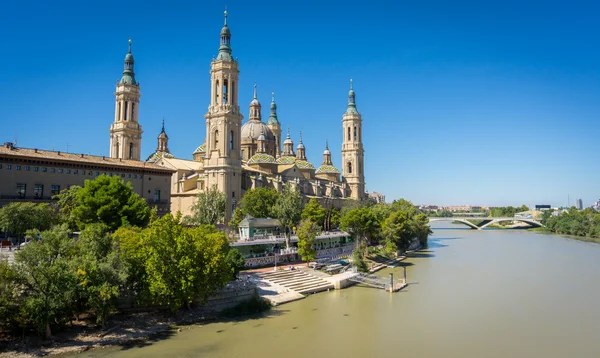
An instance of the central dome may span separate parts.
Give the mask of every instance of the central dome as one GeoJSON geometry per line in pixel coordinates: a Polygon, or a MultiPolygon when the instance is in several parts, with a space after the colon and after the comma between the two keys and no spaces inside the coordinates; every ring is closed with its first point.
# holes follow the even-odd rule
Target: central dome
{"type": "Polygon", "coordinates": [[[249,121],[242,126],[241,132],[241,136],[242,142],[250,138],[256,140],[257,140],[259,136],[263,133],[267,141],[274,141],[275,137],[271,130],[265,123],[257,121],[249,121]]]}

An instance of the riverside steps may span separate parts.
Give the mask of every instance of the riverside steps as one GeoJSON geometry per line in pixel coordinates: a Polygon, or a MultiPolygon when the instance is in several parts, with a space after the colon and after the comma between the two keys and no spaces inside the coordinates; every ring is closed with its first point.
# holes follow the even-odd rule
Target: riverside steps
{"type": "Polygon", "coordinates": [[[319,277],[309,274],[302,270],[284,270],[279,271],[260,273],[259,276],[268,281],[270,281],[286,288],[297,292],[301,294],[310,294],[333,289],[333,285],[329,282],[319,277]]]}

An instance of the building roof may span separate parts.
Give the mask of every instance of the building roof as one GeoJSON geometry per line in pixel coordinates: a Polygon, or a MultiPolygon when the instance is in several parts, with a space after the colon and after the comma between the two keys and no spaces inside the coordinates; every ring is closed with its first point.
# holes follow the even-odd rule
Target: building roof
{"type": "Polygon", "coordinates": [[[285,165],[292,164],[296,163],[297,158],[294,156],[280,156],[276,161],[277,164],[283,164],[285,165]]]}
{"type": "Polygon", "coordinates": [[[168,158],[174,158],[174,157],[171,153],[165,152],[159,151],[161,152],[156,152],[152,154],[148,157],[146,161],[150,163],[154,163],[159,159],[163,157],[168,158]]]}
{"type": "Polygon", "coordinates": [[[311,163],[305,160],[297,160],[296,162],[296,166],[301,169],[315,169],[314,165],[311,163]]]}
{"type": "Polygon", "coordinates": [[[247,164],[275,164],[276,162],[275,158],[272,156],[268,154],[264,153],[258,153],[254,155],[248,160],[247,164]]]}
{"type": "Polygon", "coordinates": [[[167,173],[172,173],[172,170],[155,164],[134,160],[119,159],[102,156],[98,156],[83,154],[68,153],[59,151],[51,151],[36,149],[13,147],[6,144],[0,147],[0,155],[19,157],[25,159],[50,160],[69,162],[76,162],[82,164],[116,166],[140,169],[163,171],[167,173]]]}
{"type": "Polygon", "coordinates": [[[205,143],[203,144],[196,148],[196,150],[192,153],[195,154],[200,153],[204,153],[205,151],[205,143]]]}
{"type": "Polygon", "coordinates": [[[266,218],[257,218],[247,217],[239,223],[238,227],[251,227],[255,228],[268,227],[279,227],[280,223],[278,219],[266,218]]]}
{"type": "Polygon", "coordinates": [[[275,137],[271,130],[265,123],[258,121],[254,120],[250,120],[242,126],[241,133],[241,140],[243,141],[249,138],[256,139],[263,133],[268,141],[275,141],[275,137]]]}
{"type": "Polygon", "coordinates": [[[317,169],[315,173],[315,174],[328,173],[339,174],[340,172],[335,166],[331,165],[323,165],[317,169]]]}
{"type": "Polygon", "coordinates": [[[160,161],[157,165],[159,165],[162,167],[166,167],[172,169],[179,170],[194,171],[198,171],[203,168],[203,164],[196,161],[183,159],[167,157],[162,157],[160,161]]]}

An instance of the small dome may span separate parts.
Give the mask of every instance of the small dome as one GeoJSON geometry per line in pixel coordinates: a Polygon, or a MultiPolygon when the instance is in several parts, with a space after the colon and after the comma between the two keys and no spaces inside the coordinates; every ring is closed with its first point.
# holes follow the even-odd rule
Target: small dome
{"type": "Polygon", "coordinates": [[[125,58],[125,62],[134,62],[134,58],[132,54],[133,53],[127,53],[125,58]]]}
{"type": "Polygon", "coordinates": [[[305,160],[297,160],[296,162],[296,166],[301,169],[312,169],[314,170],[315,168],[313,164],[305,160]]]}
{"type": "Polygon", "coordinates": [[[151,155],[150,155],[146,161],[146,162],[153,163],[157,161],[159,159],[164,157],[165,158],[176,158],[171,153],[163,152],[156,152],[151,155]]]}
{"type": "Polygon", "coordinates": [[[251,138],[257,140],[261,133],[264,133],[266,140],[270,140],[274,141],[275,137],[270,129],[265,123],[257,121],[249,121],[242,126],[241,133],[241,138],[243,142],[246,138],[251,138]]]}
{"type": "Polygon", "coordinates": [[[204,153],[205,151],[205,144],[203,144],[196,148],[196,149],[193,153],[193,154],[204,153]]]}
{"type": "Polygon", "coordinates": [[[131,75],[127,74],[123,74],[123,75],[120,81],[119,80],[119,84],[135,85],[137,84],[135,80],[131,75]]]}
{"type": "Polygon", "coordinates": [[[289,136],[289,135],[288,133],[288,137],[285,139],[284,144],[293,144],[293,142],[289,136]]]}
{"type": "Polygon", "coordinates": [[[331,153],[329,149],[327,148],[326,148],[323,153],[325,155],[331,155],[331,153]]]}
{"type": "Polygon", "coordinates": [[[297,147],[297,149],[305,149],[305,147],[302,142],[300,142],[297,147]]]}
{"type": "Polygon", "coordinates": [[[163,131],[159,134],[158,138],[160,139],[163,138],[168,139],[168,138],[167,134],[163,131]]]}
{"type": "Polygon", "coordinates": [[[260,141],[265,141],[266,139],[264,135],[265,134],[260,133],[262,134],[256,139],[260,141]]]}
{"type": "Polygon", "coordinates": [[[294,156],[279,156],[281,157],[277,158],[276,163],[282,165],[287,165],[296,163],[296,157],[294,156]]]}
{"type": "Polygon", "coordinates": [[[332,165],[323,165],[317,169],[315,173],[316,174],[322,174],[320,173],[329,174],[327,173],[339,174],[340,172],[337,168],[332,165]]]}
{"type": "Polygon", "coordinates": [[[268,154],[264,153],[258,153],[254,155],[248,160],[247,164],[275,164],[276,162],[275,158],[272,156],[268,154]]]}

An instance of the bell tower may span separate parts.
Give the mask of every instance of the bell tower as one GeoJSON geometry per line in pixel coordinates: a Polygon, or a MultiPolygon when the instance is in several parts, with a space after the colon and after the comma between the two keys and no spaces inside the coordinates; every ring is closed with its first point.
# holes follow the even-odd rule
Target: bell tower
{"type": "Polygon", "coordinates": [[[352,80],[350,80],[350,90],[348,96],[348,107],[342,118],[343,131],[342,154],[342,168],[343,178],[350,188],[350,198],[357,200],[363,200],[365,183],[364,180],[364,151],[362,141],[362,117],[356,108],[355,97],[355,93],[353,89],[352,80]]]}
{"type": "Polygon", "coordinates": [[[206,123],[206,152],[204,162],[204,168],[206,176],[207,190],[216,185],[218,191],[226,194],[226,204],[225,223],[229,222],[236,204],[241,200],[241,180],[242,176],[240,148],[241,142],[241,123],[243,118],[238,103],[238,79],[239,73],[237,60],[233,59],[230,44],[231,34],[227,24],[227,10],[224,14],[224,25],[220,34],[220,45],[217,57],[211,62],[211,102],[205,115],[206,123]]]}
{"type": "Polygon", "coordinates": [[[115,95],[116,101],[114,122],[109,130],[110,134],[110,157],[140,161],[141,149],[142,128],[138,121],[138,114],[139,100],[141,96],[139,83],[135,81],[134,66],[134,59],[131,50],[131,40],[129,40],[129,50],[125,57],[123,74],[121,79],[117,84],[115,95]]]}

